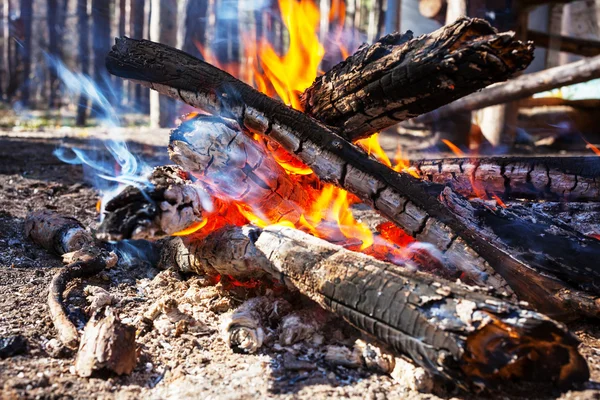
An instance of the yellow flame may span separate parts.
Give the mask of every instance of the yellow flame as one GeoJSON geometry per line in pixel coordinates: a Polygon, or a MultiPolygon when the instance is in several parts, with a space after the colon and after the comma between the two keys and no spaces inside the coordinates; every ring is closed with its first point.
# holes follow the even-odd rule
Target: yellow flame
{"type": "Polygon", "coordinates": [[[193,224],[187,228],[172,234],[172,236],[186,236],[195,233],[207,224],[208,220],[207,218],[203,218],[202,220],[193,224]]]}

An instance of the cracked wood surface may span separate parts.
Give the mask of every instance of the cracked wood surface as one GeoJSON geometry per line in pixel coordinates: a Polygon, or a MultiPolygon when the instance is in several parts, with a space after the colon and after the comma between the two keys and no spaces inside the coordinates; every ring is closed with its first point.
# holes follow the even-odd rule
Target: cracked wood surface
{"type": "Polygon", "coordinates": [[[365,137],[400,122],[430,111],[496,82],[503,81],[515,73],[526,68],[533,59],[533,45],[515,40],[513,32],[499,33],[485,21],[480,19],[463,18],[432,33],[413,38],[412,32],[389,34],[370,46],[365,47],[318,78],[302,95],[302,102],[306,113],[336,130],[339,135],[350,141],[365,137]]]}
{"type": "Polygon", "coordinates": [[[421,178],[431,182],[450,185],[453,190],[465,196],[496,195],[503,199],[539,199],[555,201],[563,200],[572,202],[585,201],[600,201],[600,157],[493,157],[430,159],[411,161],[410,165],[415,167],[421,178]]]}
{"type": "MultiPolygon", "coordinates": [[[[377,260],[369,256],[351,251],[295,229],[273,226],[261,230],[250,226],[240,227],[228,226],[212,234],[218,237],[238,237],[234,245],[240,249],[232,253],[227,245],[211,248],[220,262],[212,265],[216,270],[231,271],[228,262],[238,263],[232,255],[250,252],[256,265],[287,286],[300,292],[390,347],[394,352],[406,354],[431,373],[453,381],[463,387],[492,385],[501,379],[551,382],[560,386],[587,380],[589,372],[585,360],[577,353],[577,342],[564,326],[542,315],[519,306],[487,295],[480,289],[448,281],[377,260]]],[[[196,257],[205,257],[200,253],[196,257]]]]}
{"type": "MultiPolygon", "coordinates": [[[[512,256],[512,250],[499,241],[491,242],[458,215],[440,200],[444,186],[428,184],[404,174],[398,173],[370,158],[362,151],[310,117],[266,96],[221,70],[174,48],[144,40],[120,38],[107,57],[107,68],[112,74],[132,80],[212,114],[235,120],[244,129],[267,136],[310,167],[322,181],[333,183],[355,194],[363,201],[419,240],[432,243],[444,253],[447,264],[463,270],[465,265],[479,270],[493,287],[503,287],[510,293],[513,289],[522,300],[529,301],[540,310],[556,317],[567,318],[573,316],[573,312],[554,296],[557,292],[565,289],[565,284],[552,274],[564,272],[561,256],[557,259],[541,254],[525,262],[512,256]]],[[[554,235],[566,241],[565,247],[572,251],[580,247],[587,251],[570,254],[577,262],[568,268],[585,270],[594,289],[600,279],[599,267],[585,255],[600,245],[593,239],[548,231],[543,233],[554,235]]],[[[525,236],[532,230],[537,231],[540,227],[529,227],[536,222],[523,220],[503,221],[502,217],[488,219],[504,227],[508,224],[513,227],[512,231],[503,230],[500,234],[509,236],[505,239],[496,234],[492,237],[508,240],[512,243],[529,242],[533,239],[525,236]]],[[[477,218],[482,219],[493,211],[477,204],[477,218]]]]}

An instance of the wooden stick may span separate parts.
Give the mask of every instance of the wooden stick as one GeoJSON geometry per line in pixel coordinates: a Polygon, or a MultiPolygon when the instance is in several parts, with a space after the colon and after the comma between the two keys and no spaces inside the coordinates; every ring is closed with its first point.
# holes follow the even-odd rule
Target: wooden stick
{"type": "Polygon", "coordinates": [[[582,38],[569,37],[549,34],[537,31],[529,30],[527,33],[527,38],[535,43],[536,46],[547,48],[551,47],[551,43],[557,43],[560,51],[588,57],[592,57],[600,55],[600,41],[581,39],[582,38]]]}
{"type": "Polygon", "coordinates": [[[431,123],[438,119],[448,117],[458,112],[470,111],[525,98],[537,93],[595,79],[600,77],[600,56],[591,58],[533,73],[524,75],[504,83],[500,83],[465,97],[429,113],[416,118],[415,122],[426,123],[431,123]]]}
{"type": "Polygon", "coordinates": [[[432,33],[413,38],[411,32],[402,35],[397,33],[386,36],[371,46],[365,47],[317,79],[301,96],[307,114],[331,127],[341,136],[350,141],[365,137],[399,122],[430,111],[496,82],[503,81],[529,65],[533,58],[533,45],[514,40],[514,33],[499,33],[486,22],[480,19],[460,18],[432,33]]]}
{"type": "Polygon", "coordinates": [[[561,200],[573,202],[584,201],[598,201],[600,197],[600,183],[596,180],[600,172],[600,157],[490,157],[430,159],[411,161],[410,165],[415,167],[421,178],[433,182],[451,186],[457,192],[468,197],[489,196],[496,195],[503,199],[540,199],[556,201],[561,200]]]}
{"type": "MultiPolygon", "coordinates": [[[[241,253],[248,251],[253,254],[255,265],[259,265],[275,279],[311,298],[324,308],[337,314],[359,329],[377,338],[396,352],[407,354],[418,364],[433,374],[452,380],[463,387],[492,385],[502,379],[542,380],[562,385],[588,380],[589,373],[586,363],[577,351],[577,341],[562,324],[553,321],[542,315],[508,302],[491,297],[472,287],[448,282],[438,278],[379,261],[361,253],[353,252],[295,229],[273,226],[261,230],[255,228],[227,227],[217,234],[232,235],[229,230],[238,231],[234,236],[247,238],[237,242],[241,253]],[[529,373],[539,368],[545,374],[529,373]],[[558,352],[564,354],[565,358],[555,356],[558,352]]],[[[214,267],[230,270],[225,264],[214,267]]],[[[221,260],[226,261],[227,250],[221,260]]]]}

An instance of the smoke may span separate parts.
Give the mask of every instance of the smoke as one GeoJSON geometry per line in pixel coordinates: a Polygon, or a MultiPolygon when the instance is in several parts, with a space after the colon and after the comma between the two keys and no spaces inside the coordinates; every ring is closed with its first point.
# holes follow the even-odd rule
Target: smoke
{"type": "MultiPolygon", "coordinates": [[[[85,150],[74,148],[58,147],[53,154],[63,162],[74,165],[82,165],[86,176],[92,178],[92,184],[101,192],[103,205],[128,185],[134,186],[143,191],[151,185],[148,178],[153,168],[146,162],[131,152],[126,143],[119,135],[122,124],[118,113],[107,98],[114,93],[106,94],[102,92],[90,76],[71,71],[59,60],[46,54],[47,63],[55,69],[65,92],[72,98],[78,98],[80,94],[85,94],[91,102],[91,108],[97,116],[99,131],[106,130],[107,135],[103,142],[106,151],[94,150],[85,150]]],[[[110,81],[106,80],[104,87],[111,88],[110,81]]]]}

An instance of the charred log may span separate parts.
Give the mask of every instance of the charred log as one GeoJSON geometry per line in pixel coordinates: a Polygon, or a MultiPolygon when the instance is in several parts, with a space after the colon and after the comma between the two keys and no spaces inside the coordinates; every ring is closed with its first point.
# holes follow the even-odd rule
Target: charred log
{"type": "MultiPolygon", "coordinates": [[[[503,229],[488,236],[496,238],[494,242],[484,238],[480,232],[483,228],[460,217],[464,203],[456,203],[451,209],[447,202],[440,201],[444,186],[428,184],[404,174],[398,173],[372,159],[368,155],[313,119],[262,94],[228,74],[183,52],[161,44],[124,38],[119,40],[107,58],[107,67],[113,74],[133,80],[213,114],[233,119],[244,129],[267,136],[309,166],[322,181],[333,183],[351,192],[419,240],[432,243],[445,254],[446,263],[458,269],[471,268],[487,280],[487,284],[515,291],[521,299],[531,302],[540,310],[559,317],[572,316],[553,295],[566,285],[552,275],[575,269],[587,275],[585,285],[597,286],[600,279],[600,271],[589,255],[600,251],[598,241],[580,236],[554,232],[547,226],[535,226],[535,222],[517,219],[509,220],[514,231],[505,230],[504,217],[485,218],[495,212],[481,205],[475,205],[475,220],[495,223],[503,229]],[[533,252],[526,262],[512,257],[513,250],[501,243],[530,243],[529,231],[541,231],[546,235],[553,235],[557,242],[564,244],[553,249],[557,257],[533,252]],[[563,250],[571,252],[567,261],[559,253],[563,250]],[[541,274],[536,271],[554,272],[541,274]],[[505,280],[511,286],[502,285],[505,280]]],[[[517,253],[527,253],[527,249],[520,248],[517,253]]],[[[579,284],[577,277],[572,284],[579,284]]],[[[468,209],[465,214],[474,214],[468,209]]]]}
{"type": "Polygon", "coordinates": [[[472,287],[448,282],[425,274],[412,272],[404,268],[378,261],[366,255],[348,250],[294,229],[272,226],[264,230],[235,227],[223,228],[246,234],[246,240],[236,243],[244,251],[251,251],[255,256],[256,264],[287,286],[302,293],[364,332],[372,335],[398,353],[407,354],[418,364],[431,373],[459,383],[461,387],[491,385],[499,379],[536,380],[550,381],[559,386],[587,380],[589,376],[587,365],[577,350],[577,341],[561,324],[514,304],[491,297],[472,287]]]}
{"type": "Polygon", "coordinates": [[[600,182],[596,179],[600,173],[600,157],[490,157],[488,158],[463,158],[437,159],[412,161],[410,165],[415,167],[421,178],[432,182],[451,186],[453,190],[467,197],[488,196],[496,195],[503,199],[540,199],[556,201],[563,200],[574,202],[583,201],[600,201],[600,182]]]}
{"type": "Polygon", "coordinates": [[[79,250],[83,247],[92,244],[93,240],[91,236],[84,228],[79,221],[74,218],[66,217],[47,210],[31,212],[25,220],[24,232],[26,237],[30,239],[47,250],[59,255],[79,250]]]}
{"type": "Polygon", "coordinates": [[[418,117],[417,121],[421,123],[430,123],[464,111],[472,111],[491,106],[526,98],[540,92],[587,81],[600,77],[600,55],[591,58],[529,74],[525,74],[507,82],[498,84],[460,99],[437,110],[418,117]]]}
{"type": "Polygon", "coordinates": [[[463,18],[432,33],[413,38],[410,31],[405,34],[396,33],[384,37],[371,46],[365,47],[320,77],[301,96],[306,113],[336,130],[339,135],[350,141],[367,136],[402,121],[430,111],[496,82],[503,81],[529,65],[533,58],[533,45],[514,40],[514,33],[499,33],[484,20],[463,18]]]}
{"type": "Polygon", "coordinates": [[[104,205],[103,210],[104,219],[98,229],[99,237],[109,240],[136,239],[154,239],[173,234],[202,221],[203,204],[209,201],[209,196],[200,184],[194,184],[186,172],[176,166],[156,167],[146,185],[128,186],[104,205]]]}

